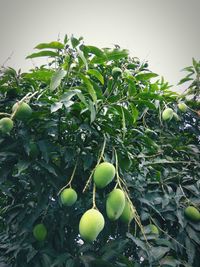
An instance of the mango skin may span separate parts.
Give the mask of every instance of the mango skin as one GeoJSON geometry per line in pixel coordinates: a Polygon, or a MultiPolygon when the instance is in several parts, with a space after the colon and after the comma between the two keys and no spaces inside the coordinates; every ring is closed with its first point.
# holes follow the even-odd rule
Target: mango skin
{"type": "Polygon", "coordinates": [[[76,202],[77,198],[77,194],[75,190],[71,188],[67,188],[65,189],[61,192],[60,197],[61,203],[65,206],[71,206],[76,202]]]}
{"type": "Polygon", "coordinates": [[[187,106],[184,102],[182,102],[178,104],[178,107],[180,111],[185,112],[186,112],[188,107],[187,106]]]}
{"type": "Polygon", "coordinates": [[[22,103],[18,104],[20,103],[15,103],[12,108],[12,112],[15,112],[16,108],[17,110],[15,114],[15,117],[20,120],[28,120],[26,119],[30,118],[31,114],[32,114],[32,110],[30,106],[27,103],[23,102],[22,103]]]}
{"type": "Polygon", "coordinates": [[[120,189],[114,189],[108,196],[107,200],[106,201],[106,212],[108,217],[111,221],[115,221],[116,220],[122,215],[125,205],[125,197],[124,192],[120,189]]]}
{"type": "Polygon", "coordinates": [[[97,210],[93,208],[88,210],[82,215],[82,216],[79,223],[79,232],[81,237],[86,241],[91,242],[95,241],[100,232],[103,230],[105,223],[103,215],[97,210]]]}
{"type": "Polygon", "coordinates": [[[196,208],[192,206],[188,206],[187,209],[186,207],[184,213],[187,218],[191,221],[196,222],[200,221],[200,213],[196,208]]]}
{"type": "Polygon", "coordinates": [[[173,112],[173,117],[176,121],[180,121],[180,117],[176,114],[178,113],[173,112]]]}
{"type": "Polygon", "coordinates": [[[1,119],[0,120],[0,131],[3,133],[9,133],[13,128],[13,122],[10,118],[6,117],[1,119]]]}
{"type": "Polygon", "coordinates": [[[156,225],[152,224],[149,224],[148,226],[150,229],[150,233],[153,234],[159,235],[159,231],[156,225]]]}
{"type": "Polygon", "coordinates": [[[135,216],[135,212],[133,211],[129,202],[128,201],[127,199],[125,202],[125,206],[123,211],[120,217],[120,220],[125,223],[127,224],[131,222],[135,216]]]}
{"type": "Polygon", "coordinates": [[[44,241],[46,238],[47,234],[47,230],[44,224],[40,223],[40,224],[35,225],[33,229],[33,235],[37,241],[44,241]]]}
{"type": "Polygon", "coordinates": [[[115,175],[115,168],[111,163],[107,162],[102,162],[104,163],[100,163],[96,168],[94,172],[93,178],[97,188],[103,188],[109,184],[113,179],[115,175]]]}
{"type": "Polygon", "coordinates": [[[171,120],[173,116],[173,110],[171,108],[167,108],[163,111],[162,115],[162,119],[165,120],[171,120]]]}

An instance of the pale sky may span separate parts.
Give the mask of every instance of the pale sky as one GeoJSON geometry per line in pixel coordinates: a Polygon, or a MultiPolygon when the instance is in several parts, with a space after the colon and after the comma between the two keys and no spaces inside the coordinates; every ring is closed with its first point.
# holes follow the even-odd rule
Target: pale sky
{"type": "MultiPolygon", "coordinates": [[[[200,0],[99,0],[9,0],[0,0],[0,36],[1,40],[0,61],[0,66],[12,52],[12,57],[6,64],[18,69],[26,70],[33,66],[31,61],[24,58],[32,52],[35,45],[42,42],[48,42],[57,39],[58,35],[63,38],[66,32],[69,35],[73,34],[77,37],[83,36],[86,44],[95,45],[101,47],[111,47],[115,44],[119,44],[122,48],[127,48],[130,52],[132,56],[136,56],[143,60],[148,60],[150,69],[162,76],[172,84],[176,85],[180,79],[185,74],[180,72],[181,69],[191,64],[192,57],[200,60],[200,0]]],[[[36,64],[39,62],[34,60],[36,64]]]]}

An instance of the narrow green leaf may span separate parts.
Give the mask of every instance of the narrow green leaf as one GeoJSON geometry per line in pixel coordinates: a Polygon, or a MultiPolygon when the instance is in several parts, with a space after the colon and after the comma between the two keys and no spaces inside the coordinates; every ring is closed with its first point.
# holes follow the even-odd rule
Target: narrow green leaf
{"type": "Polygon", "coordinates": [[[80,40],[83,38],[76,39],[78,38],[76,38],[72,35],[71,39],[71,43],[74,49],[76,47],[80,44],[80,40]]]}
{"type": "Polygon", "coordinates": [[[139,74],[135,76],[137,80],[141,81],[146,80],[151,80],[149,79],[154,78],[158,76],[158,74],[154,73],[143,73],[139,74]]]}
{"type": "Polygon", "coordinates": [[[137,103],[138,105],[139,106],[145,106],[149,108],[150,109],[156,110],[156,108],[154,104],[147,100],[138,100],[134,101],[136,105],[137,103]]]}
{"type": "Polygon", "coordinates": [[[56,52],[51,51],[47,50],[46,51],[42,51],[40,52],[34,53],[26,57],[26,59],[36,58],[41,57],[55,57],[60,55],[56,52]]]}
{"type": "Polygon", "coordinates": [[[82,74],[79,74],[79,75],[83,82],[86,86],[90,95],[95,103],[96,103],[97,99],[97,96],[93,86],[89,79],[89,78],[82,74]]]}
{"type": "Polygon", "coordinates": [[[87,73],[96,77],[101,83],[102,84],[104,84],[104,78],[98,70],[94,69],[89,69],[87,72],[87,73]]]}
{"type": "Polygon", "coordinates": [[[107,61],[114,60],[118,60],[124,58],[126,58],[128,55],[128,50],[124,49],[123,50],[115,49],[113,50],[106,50],[105,53],[107,61]]]}
{"type": "Polygon", "coordinates": [[[60,109],[62,108],[63,104],[62,102],[55,102],[57,103],[53,103],[51,106],[51,113],[55,112],[60,109]]]}
{"type": "Polygon", "coordinates": [[[46,43],[41,43],[36,46],[35,49],[63,49],[64,47],[65,46],[61,43],[57,41],[52,41],[54,42],[46,43]]]}
{"type": "Polygon", "coordinates": [[[100,49],[94,46],[84,46],[84,48],[88,54],[89,53],[94,54],[96,57],[101,58],[105,58],[104,52],[100,49]]]}
{"type": "Polygon", "coordinates": [[[63,101],[63,103],[66,109],[67,108],[68,108],[74,104],[74,101],[68,100],[67,101],[63,101]]]}
{"type": "Polygon", "coordinates": [[[56,71],[52,77],[50,86],[50,90],[53,91],[60,85],[61,81],[65,76],[67,72],[61,69],[57,71],[56,71]]]}
{"type": "Polygon", "coordinates": [[[85,65],[87,71],[88,69],[88,64],[83,52],[79,49],[77,50],[78,52],[78,54],[81,59],[85,65]]]}
{"type": "Polygon", "coordinates": [[[138,110],[134,104],[131,104],[131,108],[133,119],[134,124],[137,120],[139,115],[139,111],[138,110]]]}
{"type": "Polygon", "coordinates": [[[91,123],[95,120],[96,116],[96,111],[94,105],[94,104],[89,98],[89,103],[88,108],[90,111],[90,115],[91,113],[90,117],[90,121],[91,123]]]}
{"type": "Polygon", "coordinates": [[[74,90],[70,90],[64,93],[61,98],[61,101],[66,101],[70,100],[73,96],[79,93],[80,93],[82,92],[78,89],[72,89],[74,90]]]}
{"type": "Polygon", "coordinates": [[[84,95],[81,93],[77,93],[78,98],[80,99],[83,104],[85,104],[86,108],[88,105],[88,104],[86,100],[84,95]]]}

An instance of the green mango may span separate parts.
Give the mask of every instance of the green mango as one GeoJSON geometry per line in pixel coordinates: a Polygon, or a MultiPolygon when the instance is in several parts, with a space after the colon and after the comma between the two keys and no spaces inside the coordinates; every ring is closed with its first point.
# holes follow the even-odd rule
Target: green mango
{"type": "Polygon", "coordinates": [[[173,110],[171,108],[167,108],[163,111],[162,115],[162,119],[165,120],[171,120],[173,116],[173,110]]]}
{"type": "Polygon", "coordinates": [[[192,206],[188,206],[187,209],[186,207],[184,212],[186,217],[190,220],[194,222],[196,222],[200,221],[200,213],[196,208],[192,206]]]}
{"type": "Polygon", "coordinates": [[[186,112],[188,108],[186,104],[184,102],[180,102],[178,105],[179,110],[183,112],[186,112]]]}
{"type": "Polygon", "coordinates": [[[174,117],[176,121],[180,121],[180,117],[176,114],[178,113],[173,112],[173,119],[174,117]]]}
{"type": "Polygon", "coordinates": [[[104,163],[100,163],[96,168],[94,172],[93,178],[97,188],[103,188],[109,184],[113,179],[115,175],[115,168],[111,163],[107,162],[102,162],[104,163]]]}
{"type": "Polygon", "coordinates": [[[118,219],[122,214],[125,206],[125,196],[124,192],[120,189],[114,189],[108,196],[107,200],[106,201],[106,212],[109,219],[113,221],[118,219]]]}
{"type": "Polygon", "coordinates": [[[0,120],[0,131],[3,133],[9,133],[13,128],[13,122],[10,118],[6,117],[1,119],[0,120]]]}
{"type": "Polygon", "coordinates": [[[156,225],[152,224],[149,224],[148,226],[150,230],[150,233],[153,234],[159,235],[159,231],[156,225]]]}
{"type": "Polygon", "coordinates": [[[27,103],[23,102],[22,103],[18,104],[20,103],[15,103],[12,108],[12,112],[15,112],[16,110],[15,117],[20,120],[25,120],[29,118],[30,118],[31,114],[32,114],[32,110],[30,106],[27,103]]]}
{"type": "Polygon", "coordinates": [[[128,200],[126,198],[125,202],[125,206],[121,215],[120,218],[121,221],[127,224],[131,222],[135,216],[135,213],[133,209],[132,209],[130,204],[128,200]]]}
{"type": "Polygon", "coordinates": [[[47,230],[44,224],[42,223],[35,225],[33,229],[33,236],[34,236],[36,240],[40,241],[44,241],[46,238],[47,234],[47,230]]]}
{"type": "Polygon", "coordinates": [[[75,190],[71,188],[67,188],[65,189],[61,192],[60,197],[61,203],[65,206],[71,206],[76,202],[77,198],[77,194],[75,190]]]}
{"type": "Polygon", "coordinates": [[[103,230],[105,222],[104,219],[103,215],[97,210],[93,208],[88,210],[82,215],[82,216],[80,220],[79,227],[79,231],[80,235],[85,241],[92,242],[96,239],[100,232],[103,230]]]}

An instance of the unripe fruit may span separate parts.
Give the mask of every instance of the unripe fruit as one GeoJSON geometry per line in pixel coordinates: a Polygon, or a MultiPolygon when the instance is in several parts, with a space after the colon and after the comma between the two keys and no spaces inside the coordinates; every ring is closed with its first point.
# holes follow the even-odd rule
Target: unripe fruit
{"type": "Polygon", "coordinates": [[[66,188],[68,189],[65,189],[62,191],[60,196],[61,202],[64,206],[71,206],[76,202],[77,198],[77,194],[75,190],[71,188],[66,188]]]}
{"type": "Polygon", "coordinates": [[[96,184],[97,188],[103,188],[109,184],[113,179],[115,175],[115,168],[112,164],[107,162],[102,162],[104,163],[99,164],[96,168],[94,172],[94,176],[93,176],[95,184],[96,184]]]}
{"type": "Polygon", "coordinates": [[[184,212],[186,217],[190,220],[194,222],[196,222],[200,221],[200,213],[196,208],[192,206],[187,206],[189,207],[185,208],[185,212],[184,212]]]}
{"type": "Polygon", "coordinates": [[[130,202],[129,204],[128,200],[125,200],[125,206],[123,211],[120,217],[120,220],[123,222],[128,224],[129,223],[130,223],[135,216],[135,212],[134,211],[131,207],[130,202]]]}
{"type": "Polygon", "coordinates": [[[176,121],[180,121],[180,119],[178,115],[176,114],[178,113],[173,112],[173,119],[174,117],[176,121]]]}
{"type": "Polygon", "coordinates": [[[125,206],[125,197],[124,192],[120,189],[114,189],[108,196],[106,203],[106,212],[109,219],[113,221],[118,219],[122,214],[125,206]]]}
{"type": "Polygon", "coordinates": [[[31,115],[32,114],[32,110],[30,106],[27,103],[23,102],[22,103],[18,104],[20,103],[15,103],[13,107],[12,108],[12,112],[15,112],[16,110],[15,117],[20,120],[24,120],[28,119],[31,115]]]}
{"type": "Polygon", "coordinates": [[[185,103],[182,102],[178,104],[178,107],[180,111],[185,112],[186,112],[188,107],[187,106],[185,103]]]}
{"type": "Polygon", "coordinates": [[[40,223],[42,224],[38,224],[34,226],[33,231],[33,236],[34,236],[36,240],[40,241],[44,241],[46,238],[47,234],[47,230],[44,224],[40,223]]]}
{"type": "Polygon", "coordinates": [[[173,116],[173,110],[171,108],[167,108],[163,111],[162,115],[162,119],[165,120],[171,120],[173,116]]]}
{"type": "Polygon", "coordinates": [[[3,133],[9,133],[13,128],[13,122],[10,118],[6,117],[1,119],[0,120],[0,131],[3,133]]]}
{"type": "Polygon", "coordinates": [[[93,208],[88,210],[82,215],[79,225],[79,232],[81,236],[85,241],[92,242],[96,239],[100,232],[103,230],[105,222],[104,219],[103,215],[97,210],[93,208]]]}
{"type": "Polygon", "coordinates": [[[122,71],[119,67],[114,67],[112,70],[112,75],[115,79],[119,76],[121,75],[122,71]]]}
{"type": "Polygon", "coordinates": [[[156,225],[152,224],[149,224],[148,226],[150,230],[150,233],[153,234],[159,235],[159,231],[156,225]]]}

